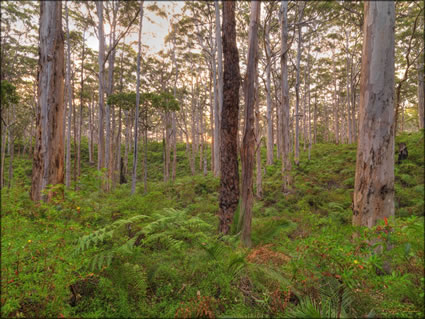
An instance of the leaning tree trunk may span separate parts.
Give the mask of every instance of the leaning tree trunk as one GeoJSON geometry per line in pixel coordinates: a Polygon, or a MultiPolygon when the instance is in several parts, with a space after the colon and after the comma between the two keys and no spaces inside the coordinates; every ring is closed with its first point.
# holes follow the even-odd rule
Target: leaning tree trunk
{"type": "Polygon", "coordinates": [[[241,208],[239,218],[239,223],[242,227],[242,234],[241,238],[244,246],[249,247],[252,245],[251,236],[252,209],[253,203],[253,179],[254,159],[255,145],[254,118],[255,96],[255,79],[257,75],[257,71],[256,58],[258,50],[258,22],[260,14],[261,1],[251,1],[251,8],[250,23],[248,32],[248,47],[247,70],[247,79],[245,83],[245,123],[243,141],[241,152],[242,175],[241,208]]]}
{"type": "Polygon", "coordinates": [[[240,72],[239,65],[239,56],[236,39],[235,3],[230,1],[223,1],[223,49],[224,63],[223,86],[223,98],[222,119],[220,129],[221,137],[220,141],[216,140],[216,143],[220,142],[220,171],[221,175],[220,182],[219,209],[219,231],[225,234],[229,233],[234,213],[237,208],[239,200],[239,178],[237,148],[238,115],[239,105],[240,72]]]}
{"type": "Polygon", "coordinates": [[[30,195],[32,200],[37,201],[42,200],[49,200],[54,196],[54,192],[50,191],[47,195],[42,195],[42,191],[49,185],[63,184],[64,178],[64,136],[63,132],[64,110],[63,97],[64,99],[64,40],[62,30],[62,3],[53,1],[40,2],[40,25],[39,32],[40,36],[39,57],[38,86],[38,106],[36,124],[37,122],[37,135],[33,162],[31,191],[30,195]]]}
{"type": "Polygon", "coordinates": [[[378,2],[365,2],[364,7],[365,14],[363,51],[362,56],[361,82],[359,122],[359,131],[353,204],[353,225],[359,225],[373,227],[379,220],[387,217],[394,216],[394,86],[394,38],[395,6],[393,1],[382,1],[378,2]]]}
{"type": "Polygon", "coordinates": [[[283,0],[281,7],[282,12],[281,17],[281,68],[281,87],[282,97],[281,103],[282,121],[280,130],[283,138],[282,157],[282,169],[281,169],[283,181],[282,188],[284,191],[288,189],[292,183],[291,173],[290,147],[291,149],[290,132],[290,113],[289,96],[288,73],[288,68],[287,64],[288,60],[288,44],[287,46],[288,38],[287,16],[288,6],[288,1],[283,0]]]}

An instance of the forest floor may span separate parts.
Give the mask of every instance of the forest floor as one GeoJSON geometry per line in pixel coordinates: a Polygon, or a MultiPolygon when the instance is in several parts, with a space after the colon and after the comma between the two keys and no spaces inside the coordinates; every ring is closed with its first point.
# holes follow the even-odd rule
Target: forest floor
{"type": "MultiPolygon", "coordinates": [[[[410,158],[395,166],[396,216],[371,229],[355,229],[351,225],[356,145],[313,144],[310,162],[302,151],[300,165],[293,170],[295,190],[286,196],[281,193],[280,160],[268,167],[263,182],[263,199],[255,199],[251,249],[242,248],[237,234],[221,237],[217,235],[219,179],[210,174],[191,176],[183,145],[179,146],[177,176],[176,182],[162,183],[162,144],[149,144],[149,193],[143,194],[143,184],[139,182],[135,195],[130,195],[130,184],[119,185],[109,193],[100,192],[98,178],[94,167],[84,166],[78,191],[66,190],[66,199],[49,204],[34,204],[29,199],[31,159],[17,156],[14,162],[14,182],[11,188],[2,190],[1,215],[1,317],[224,317],[424,317],[424,136],[423,132],[397,136],[397,142],[406,142],[410,158]],[[370,243],[378,243],[384,248],[382,253],[375,253],[379,247],[370,243]]],[[[88,162],[85,145],[82,162],[88,162]]]]}

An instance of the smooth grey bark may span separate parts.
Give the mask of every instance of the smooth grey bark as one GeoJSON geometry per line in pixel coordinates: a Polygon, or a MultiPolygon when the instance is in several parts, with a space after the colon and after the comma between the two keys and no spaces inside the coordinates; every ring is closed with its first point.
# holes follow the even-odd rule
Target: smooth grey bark
{"type": "Polygon", "coordinates": [[[65,2],[66,26],[67,48],[66,74],[66,85],[68,97],[67,96],[68,108],[68,113],[67,134],[66,138],[67,142],[66,147],[66,170],[65,183],[66,187],[70,187],[71,165],[71,124],[73,107],[72,98],[72,90],[70,78],[71,74],[71,56],[69,32],[69,26],[68,9],[67,2],[65,2]]]}
{"type": "Polygon", "coordinates": [[[144,12],[143,7],[144,1],[142,0],[140,3],[140,17],[138,35],[138,48],[137,63],[136,96],[136,106],[134,124],[134,143],[133,156],[132,179],[131,194],[135,194],[135,190],[137,175],[137,166],[138,144],[138,121],[139,115],[140,93],[140,77],[141,55],[141,46],[142,32],[143,14],[144,12]]]}
{"type": "Polygon", "coordinates": [[[394,45],[395,5],[393,1],[364,2],[364,37],[362,56],[361,83],[359,119],[359,131],[353,204],[353,225],[371,227],[375,226],[378,220],[394,216],[394,127],[395,123],[394,104],[394,45]]]}
{"type": "Polygon", "coordinates": [[[290,111],[289,96],[288,73],[288,68],[287,64],[288,60],[288,28],[287,23],[288,1],[282,0],[281,5],[281,62],[281,106],[282,118],[280,130],[282,134],[283,145],[282,150],[282,166],[281,170],[283,182],[282,188],[285,192],[289,188],[292,183],[291,172],[292,167],[290,157],[291,142],[290,125],[290,111]]]}

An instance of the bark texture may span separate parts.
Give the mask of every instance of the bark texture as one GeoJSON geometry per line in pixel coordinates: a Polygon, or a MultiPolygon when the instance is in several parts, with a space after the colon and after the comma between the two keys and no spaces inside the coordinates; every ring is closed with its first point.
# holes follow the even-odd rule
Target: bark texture
{"type": "Polygon", "coordinates": [[[247,78],[246,82],[245,109],[245,123],[243,141],[241,152],[242,174],[241,206],[240,215],[240,222],[242,226],[242,242],[244,246],[249,247],[252,245],[251,236],[252,209],[253,203],[253,178],[254,162],[255,144],[254,119],[255,97],[255,79],[257,75],[256,69],[256,58],[258,50],[258,22],[260,14],[261,1],[251,1],[251,11],[248,38],[247,78]]]}
{"type": "Polygon", "coordinates": [[[50,191],[47,196],[42,196],[42,191],[49,185],[63,184],[64,178],[64,135],[63,131],[64,115],[64,105],[63,101],[64,93],[64,40],[62,30],[62,6],[61,2],[52,2],[46,1],[40,3],[40,35],[39,58],[38,89],[37,132],[34,154],[32,174],[31,199],[35,201],[44,200],[50,200],[54,194],[50,191]]]}
{"type": "Polygon", "coordinates": [[[383,2],[365,2],[364,42],[363,46],[360,91],[359,131],[354,194],[353,201],[353,225],[360,225],[370,227],[375,226],[377,221],[386,217],[394,216],[394,82],[394,38],[395,6],[393,1],[383,2]]]}
{"type": "Polygon", "coordinates": [[[223,86],[223,98],[222,119],[220,129],[221,133],[220,146],[220,170],[221,174],[220,183],[219,208],[219,231],[228,235],[233,218],[234,213],[237,209],[239,198],[239,178],[237,152],[237,139],[238,121],[240,80],[239,57],[236,41],[235,3],[231,1],[223,1],[223,49],[224,63],[223,86]]]}

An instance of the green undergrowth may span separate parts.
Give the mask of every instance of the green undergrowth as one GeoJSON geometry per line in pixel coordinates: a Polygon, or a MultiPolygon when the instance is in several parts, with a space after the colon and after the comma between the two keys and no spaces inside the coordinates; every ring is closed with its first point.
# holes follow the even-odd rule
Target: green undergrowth
{"type": "MultiPolygon", "coordinates": [[[[78,191],[66,190],[64,199],[48,204],[34,204],[29,199],[31,159],[17,156],[14,162],[14,180],[11,188],[2,190],[1,228],[2,274],[1,317],[154,317],[203,318],[266,317],[424,317],[424,163],[423,132],[400,135],[396,141],[407,143],[410,158],[395,166],[396,216],[371,229],[353,228],[351,224],[356,149],[355,145],[317,144],[312,146],[311,160],[302,152],[299,166],[292,170],[296,188],[287,195],[281,193],[280,161],[266,168],[263,184],[263,198],[254,200],[252,228],[253,248],[242,249],[237,233],[219,237],[217,219],[219,180],[210,174],[191,176],[184,145],[179,145],[177,177],[174,182],[162,183],[162,144],[150,144],[148,193],[144,194],[143,183],[137,183],[136,194],[130,195],[130,184],[117,185],[109,194],[99,191],[98,175],[92,167],[84,165],[78,191]]],[[[83,148],[83,163],[88,161],[87,149],[83,148]]],[[[196,162],[199,173],[199,157],[196,162]]]]}

